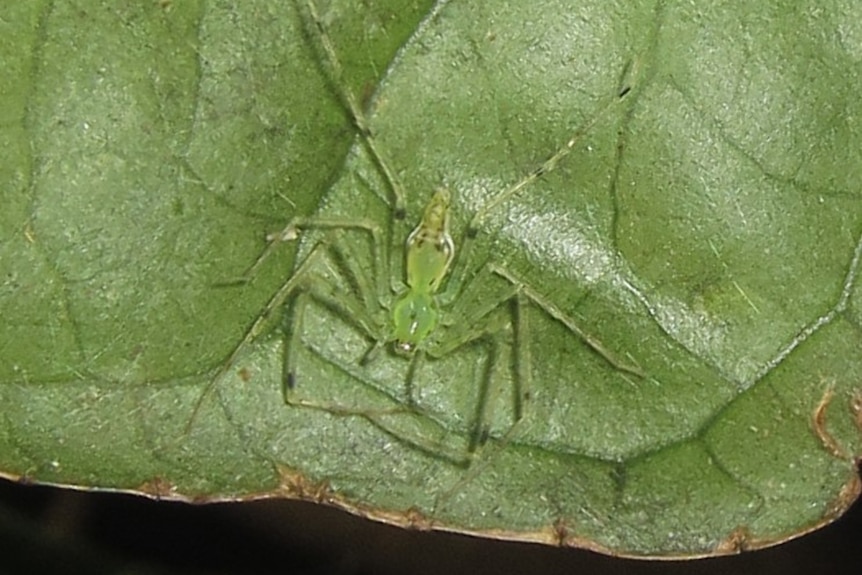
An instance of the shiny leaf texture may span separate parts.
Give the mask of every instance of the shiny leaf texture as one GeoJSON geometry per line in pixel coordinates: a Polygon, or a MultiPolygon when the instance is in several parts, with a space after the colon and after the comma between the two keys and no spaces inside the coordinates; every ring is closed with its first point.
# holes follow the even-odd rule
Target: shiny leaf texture
{"type": "Polygon", "coordinates": [[[587,547],[628,556],[695,556],[767,545],[803,533],[840,515],[860,491],[853,461],[861,452],[862,328],[858,273],[862,251],[862,18],[858,2],[731,2],[699,7],[677,2],[387,2],[320,2],[316,7],[345,71],[334,75],[305,2],[17,2],[0,21],[0,54],[6,70],[1,109],[0,230],[0,467],[6,475],[53,483],[213,500],[276,494],[324,501],[390,522],[587,547]],[[286,321],[282,306],[266,307],[309,254],[322,253],[307,284],[330,294],[358,291],[347,264],[390,286],[401,274],[375,268],[369,235],[346,230],[331,234],[312,230],[274,248],[247,285],[233,283],[266,249],[265,238],[298,216],[373,222],[382,232],[377,248],[400,266],[402,240],[436,187],[449,188],[456,252],[464,254],[469,219],[565,145],[580,129],[583,133],[551,172],[486,212],[463,270],[467,288],[445,311],[440,338],[477,336],[476,341],[418,363],[411,381],[408,362],[384,349],[362,362],[372,342],[350,311],[309,299],[301,325],[286,321]],[[357,96],[378,148],[405,189],[405,224],[393,218],[390,186],[338,94],[346,88],[357,96]],[[282,394],[285,327],[298,327],[295,393],[307,401],[345,408],[345,413],[285,405],[282,394]],[[520,285],[520,306],[505,297],[520,285]],[[259,337],[245,337],[257,321],[259,337]]]}

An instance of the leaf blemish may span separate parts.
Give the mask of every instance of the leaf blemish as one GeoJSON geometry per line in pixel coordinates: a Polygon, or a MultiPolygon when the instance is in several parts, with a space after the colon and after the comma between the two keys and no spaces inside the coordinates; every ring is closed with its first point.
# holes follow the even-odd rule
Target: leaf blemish
{"type": "Polygon", "coordinates": [[[836,458],[848,460],[849,456],[839,444],[838,442],[826,428],[826,411],[834,396],[834,384],[830,383],[826,388],[822,397],[815,409],[812,416],[812,428],[826,451],[836,458]]]}

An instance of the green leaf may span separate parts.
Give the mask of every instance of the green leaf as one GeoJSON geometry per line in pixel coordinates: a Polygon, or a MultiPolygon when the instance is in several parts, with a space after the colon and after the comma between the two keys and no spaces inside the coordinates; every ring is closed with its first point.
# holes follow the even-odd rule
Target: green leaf
{"type": "MultiPolygon", "coordinates": [[[[17,3],[0,21],[0,58],[3,62],[0,242],[0,383],[0,470],[37,481],[210,500],[273,494],[321,500],[397,523],[580,546],[629,555],[705,555],[767,545],[803,533],[840,515],[860,492],[852,458],[860,456],[862,337],[858,271],[862,250],[862,75],[862,17],[856,4],[734,3],[698,8],[674,3],[412,3],[390,0],[367,10],[346,2],[318,7],[345,71],[335,76],[303,5],[261,2],[17,3]],[[476,331],[463,318],[485,305],[499,346],[472,344],[418,364],[412,388],[415,411],[405,403],[408,362],[386,351],[360,365],[371,342],[346,312],[311,302],[301,329],[296,393],[310,401],[348,407],[352,416],[283,404],[281,307],[265,310],[321,235],[274,249],[249,285],[228,285],[259,259],[266,234],[280,231],[295,216],[365,218],[404,236],[437,186],[453,191],[452,230],[461,254],[467,223],[490,199],[534,170],[586,125],[586,132],[554,170],[489,212],[478,231],[467,277],[477,276],[454,307],[452,333],[476,331]],[[378,148],[406,189],[407,225],[392,225],[388,185],[358,135],[336,87],[348,86],[367,111],[378,148]],[[529,285],[521,310],[524,345],[513,339],[501,295],[513,286],[484,263],[504,269],[529,285]],[[530,355],[529,387],[516,396],[517,349],[530,355]],[[454,461],[468,443],[488,433],[467,466],[454,461]],[[626,98],[599,113],[625,80],[632,88],[626,98]],[[551,315],[564,313],[589,341],[551,315]],[[639,366],[644,378],[618,368],[623,364],[639,366]],[[257,320],[265,333],[245,338],[257,320]]],[[[314,285],[339,292],[355,288],[332,256],[315,269],[314,285]]],[[[367,236],[344,230],[339,240],[357,266],[373,272],[367,236]]]]}

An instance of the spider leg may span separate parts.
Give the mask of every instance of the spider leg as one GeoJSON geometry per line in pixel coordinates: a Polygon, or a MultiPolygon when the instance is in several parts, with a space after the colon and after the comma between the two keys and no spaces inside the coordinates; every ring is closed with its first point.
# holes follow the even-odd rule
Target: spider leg
{"type": "MultiPolygon", "coordinates": [[[[381,260],[380,234],[378,226],[363,220],[349,220],[318,218],[296,218],[288,228],[295,230],[292,237],[297,238],[300,229],[321,229],[327,232],[298,263],[290,277],[272,296],[200,394],[194,405],[186,427],[186,435],[190,432],[192,426],[201,407],[214,388],[216,383],[230,371],[243,351],[254,341],[276,323],[275,312],[281,310],[286,303],[295,301],[300,296],[300,306],[306,300],[305,295],[310,295],[319,302],[338,310],[355,326],[371,339],[376,341],[383,338],[379,313],[383,308],[378,302],[384,298],[387,289],[377,266],[381,260]],[[374,278],[370,278],[367,270],[357,263],[357,259],[345,253],[341,237],[344,231],[360,231],[370,235],[375,265],[374,278]],[[335,263],[336,271],[357,294],[322,288],[328,282],[314,271],[315,267],[324,263],[327,258],[335,263]],[[377,297],[368,294],[373,290],[377,291],[377,297]]],[[[292,352],[296,330],[290,329],[288,321],[284,375],[285,401],[291,404],[289,392],[295,385],[296,376],[291,367],[292,352]]],[[[248,270],[255,272],[274,244],[270,244],[264,252],[248,270]]]]}

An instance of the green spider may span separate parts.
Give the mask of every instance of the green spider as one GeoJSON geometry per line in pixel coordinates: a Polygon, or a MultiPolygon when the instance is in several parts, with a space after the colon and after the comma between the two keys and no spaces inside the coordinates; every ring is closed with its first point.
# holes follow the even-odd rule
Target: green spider
{"type": "MultiPolygon", "coordinates": [[[[241,350],[266,330],[271,314],[283,306],[287,307],[283,369],[283,398],[289,406],[311,408],[337,415],[363,417],[401,440],[457,464],[469,464],[477,447],[489,438],[481,407],[462,453],[453,454],[423,437],[408,437],[388,423],[388,416],[396,414],[424,415],[409,391],[420,361],[426,356],[439,359],[485,338],[495,341],[501,331],[513,334],[515,402],[509,436],[523,417],[523,403],[529,396],[531,363],[527,347],[527,328],[522,308],[526,303],[537,306],[574,333],[615,369],[640,377],[642,370],[619,359],[538,291],[501,265],[487,261],[482,270],[504,279],[510,288],[472,316],[459,307],[459,299],[470,280],[466,279],[473,239],[481,231],[487,214],[554,168],[607,110],[624,99],[631,89],[627,82],[564,145],[533,171],[492,198],[472,216],[459,248],[450,233],[452,192],[442,187],[433,192],[418,222],[403,242],[403,266],[396,263],[398,252],[396,232],[406,217],[405,192],[377,143],[357,99],[343,80],[343,71],[336,50],[311,0],[303,11],[309,28],[315,32],[333,83],[365,147],[391,192],[389,240],[384,239],[386,226],[370,220],[336,216],[295,217],[280,233],[268,236],[269,245],[246,274],[251,279],[277,244],[304,239],[306,231],[318,230],[303,241],[312,243],[302,254],[290,278],[278,289],[215,378],[222,376],[234,364],[241,350]],[[409,363],[405,385],[406,395],[394,409],[384,410],[316,401],[301,397],[300,390],[314,385],[314,379],[303,377],[298,367],[297,354],[303,346],[301,325],[310,302],[334,311],[372,342],[371,348],[355,363],[366,366],[382,351],[406,358],[409,363]],[[344,257],[336,257],[345,233],[366,234],[370,239],[373,264],[372,272],[344,257]],[[328,258],[341,281],[338,286],[315,270],[328,258]],[[490,315],[501,308],[510,310],[508,322],[488,321],[490,315]]],[[[487,362],[493,362],[496,354],[489,352],[487,362]]],[[[477,384],[486,394],[488,385],[477,384]]],[[[482,406],[487,398],[479,397],[482,406]]]]}

